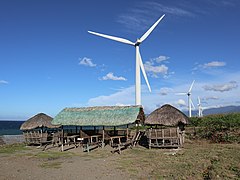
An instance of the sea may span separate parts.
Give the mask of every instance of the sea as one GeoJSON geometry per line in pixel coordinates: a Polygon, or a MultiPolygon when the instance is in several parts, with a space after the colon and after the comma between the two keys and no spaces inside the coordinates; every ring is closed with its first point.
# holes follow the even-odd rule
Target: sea
{"type": "Polygon", "coordinates": [[[14,121],[4,120],[0,120],[0,136],[5,135],[21,135],[22,133],[21,129],[20,131],[20,126],[25,122],[23,121],[14,121]]]}
{"type": "MultiPolygon", "coordinates": [[[[0,120],[0,136],[5,135],[22,135],[22,131],[20,130],[20,126],[26,121],[18,121],[4,120],[0,120]]],[[[76,131],[76,127],[74,126],[64,126],[64,130],[68,131],[69,132],[74,132],[76,131]]],[[[95,129],[91,126],[86,126],[81,128],[83,128],[83,129],[87,130],[91,130],[95,129]]],[[[96,129],[100,129],[103,127],[96,127],[96,129]]],[[[79,132],[79,127],[78,130],[79,132]]],[[[121,125],[120,127],[122,127],[121,125]]]]}

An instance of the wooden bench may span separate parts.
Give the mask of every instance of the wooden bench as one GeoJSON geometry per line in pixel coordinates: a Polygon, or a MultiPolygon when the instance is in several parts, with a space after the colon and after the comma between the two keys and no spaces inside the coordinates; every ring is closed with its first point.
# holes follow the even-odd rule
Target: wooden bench
{"type": "Polygon", "coordinates": [[[132,135],[128,137],[126,141],[127,142],[121,142],[121,139],[118,137],[115,138],[119,138],[118,143],[112,145],[113,148],[117,148],[111,151],[112,153],[119,152],[117,153],[121,154],[121,151],[128,148],[128,147],[133,148],[139,141],[141,137],[145,132],[141,131],[134,131],[134,133],[130,134],[132,135]]]}

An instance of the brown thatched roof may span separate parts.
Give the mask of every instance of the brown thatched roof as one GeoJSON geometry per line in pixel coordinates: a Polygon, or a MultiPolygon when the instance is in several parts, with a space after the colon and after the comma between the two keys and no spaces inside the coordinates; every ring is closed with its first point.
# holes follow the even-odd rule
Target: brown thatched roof
{"type": "Polygon", "coordinates": [[[53,125],[51,122],[53,118],[43,113],[40,113],[32,117],[26,121],[21,125],[20,130],[29,130],[34,129],[39,127],[56,128],[61,127],[57,125],[53,125]]]}
{"type": "Polygon", "coordinates": [[[156,125],[174,126],[179,124],[180,122],[184,124],[188,124],[189,121],[187,116],[179,110],[176,108],[170,105],[166,104],[167,105],[164,105],[160,108],[159,108],[154,111],[146,118],[145,123],[145,124],[156,125]]]}

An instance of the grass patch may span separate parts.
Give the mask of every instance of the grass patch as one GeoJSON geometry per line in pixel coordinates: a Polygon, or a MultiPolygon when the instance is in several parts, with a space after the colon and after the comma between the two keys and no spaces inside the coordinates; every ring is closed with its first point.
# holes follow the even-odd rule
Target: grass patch
{"type": "Polygon", "coordinates": [[[74,153],[68,152],[59,152],[45,151],[46,152],[41,152],[36,154],[35,157],[43,159],[53,160],[61,158],[71,157],[75,155],[74,153]]]}
{"type": "Polygon", "coordinates": [[[28,150],[30,150],[29,148],[24,145],[26,144],[10,144],[12,145],[8,145],[0,146],[0,153],[7,154],[13,154],[17,152],[28,150]]]}
{"type": "Polygon", "coordinates": [[[194,142],[191,144],[185,144],[185,148],[179,151],[174,155],[165,152],[170,152],[173,150],[161,149],[152,149],[150,150],[142,148],[135,148],[127,154],[122,153],[120,158],[117,161],[117,167],[122,170],[134,177],[142,179],[210,179],[235,179],[239,178],[240,174],[240,144],[215,144],[203,141],[199,142],[194,142]]]}
{"type": "Polygon", "coordinates": [[[60,162],[46,162],[40,165],[41,168],[52,168],[57,169],[61,168],[62,163],[60,162]]]}

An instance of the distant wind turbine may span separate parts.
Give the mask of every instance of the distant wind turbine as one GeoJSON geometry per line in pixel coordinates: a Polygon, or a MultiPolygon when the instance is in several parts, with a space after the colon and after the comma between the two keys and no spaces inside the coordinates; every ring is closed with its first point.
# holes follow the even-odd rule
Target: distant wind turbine
{"type": "Polygon", "coordinates": [[[99,36],[116,41],[134,46],[136,51],[136,67],[135,92],[135,104],[137,105],[141,105],[141,84],[140,71],[140,67],[148,87],[148,88],[151,93],[151,88],[149,84],[148,80],[144,67],[140,53],[139,48],[139,46],[150,34],[163,18],[165,15],[165,14],[161,16],[150,28],[140,39],[137,39],[135,43],[129,40],[123,38],[117,37],[112,36],[98,33],[97,32],[89,31],[88,32],[95,35],[99,36]]]}
{"type": "Polygon", "coordinates": [[[199,117],[203,117],[203,108],[201,104],[201,100],[199,96],[198,98],[198,115],[199,117]]]}
{"type": "Polygon", "coordinates": [[[183,93],[176,93],[176,95],[187,95],[188,97],[188,103],[189,117],[193,116],[192,115],[191,112],[192,106],[195,110],[195,107],[191,99],[191,93],[193,86],[193,85],[195,81],[196,80],[194,80],[191,85],[188,91],[189,92],[183,93]]]}
{"type": "Polygon", "coordinates": [[[202,112],[203,110],[200,97],[198,95],[198,117],[203,117],[203,113],[202,112]]]}

